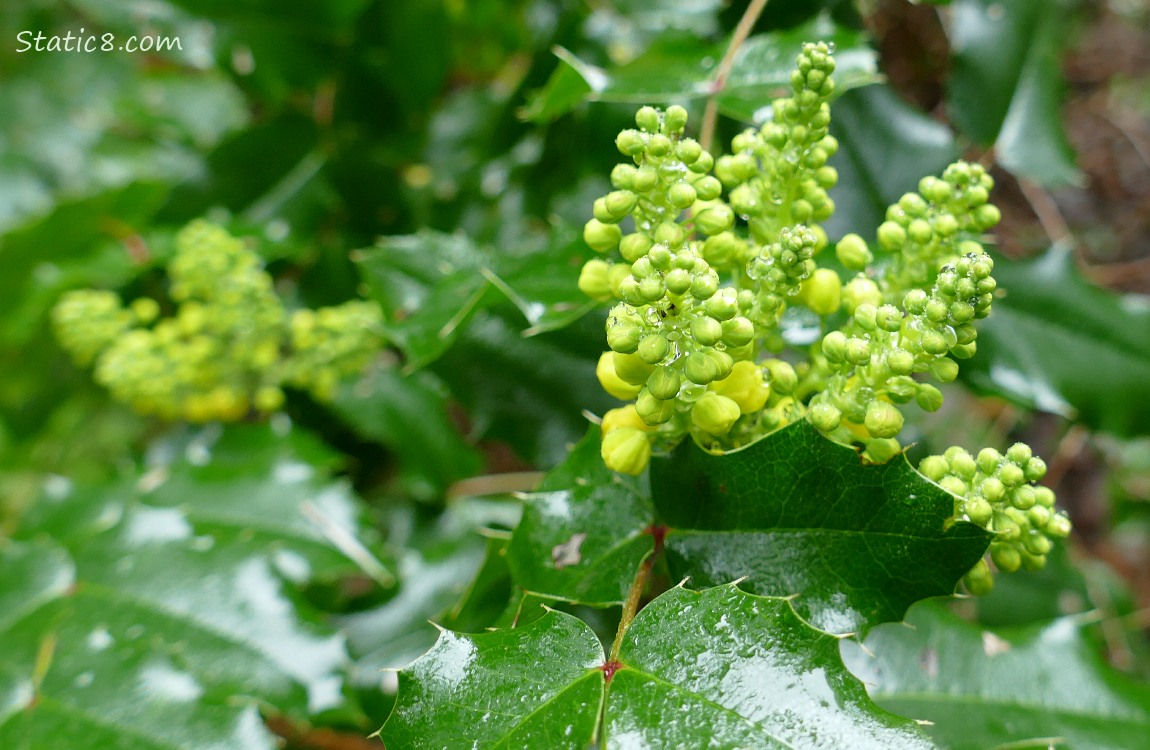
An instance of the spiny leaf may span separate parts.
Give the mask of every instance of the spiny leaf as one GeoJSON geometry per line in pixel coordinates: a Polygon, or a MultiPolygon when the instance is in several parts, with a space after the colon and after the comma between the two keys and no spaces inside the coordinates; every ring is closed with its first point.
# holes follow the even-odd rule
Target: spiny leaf
{"type": "Polygon", "coordinates": [[[669,528],[664,545],[673,576],[689,576],[694,585],[713,585],[746,577],[743,587],[763,595],[795,596],[795,610],[814,625],[829,632],[847,633],[901,618],[907,607],[921,598],[951,595],[959,579],[984,554],[990,534],[968,523],[950,523],[954,497],[915,472],[901,455],[883,465],[864,465],[856,451],[825,439],[805,419],[729,455],[710,455],[688,441],[669,456],[652,461],[651,489],[659,517],[669,528]]]}
{"type": "Polygon", "coordinates": [[[400,672],[397,705],[380,734],[389,748],[584,748],[598,739],[607,750],[637,747],[876,748],[927,748],[931,746],[914,724],[877,709],[840,662],[837,639],[807,626],[792,611],[787,600],[754,596],[729,585],[696,593],[678,587],[662,595],[640,612],[624,636],[617,662],[607,662],[599,642],[586,624],[571,616],[551,610],[525,627],[469,636],[444,631],[431,651],[400,672]]]}
{"type": "Polygon", "coordinates": [[[0,597],[11,616],[1,620],[0,692],[7,691],[0,714],[0,746],[41,750],[97,748],[272,748],[274,744],[259,718],[257,703],[298,716],[342,703],[340,667],[347,660],[342,638],[317,622],[295,587],[353,569],[344,553],[368,555],[382,578],[390,573],[367,552],[346,542],[355,538],[355,506],[346,488],[328,479],[328,452],[292,433],[277,434],[267,427],[235,427],[222,434],[198,433],[189,442],[168,441],[156,452],[154,469],[105,485],[64,488],[41,500],[20,529],[21,538],[2,554],[17,561],[0,566],[0,597]],[[29,560],[44,567],[34,579],[26,569],[29,560]],[[48,534],[65,541],[67,549],[41,540],[48,534]]]}
{"type": "Polygon", "coordinates": [[[1105,665],[1084,634],[1082,621],[1064,617],[1042,625],[991,630],[961,620],[941,606],[926,603],[910,610],[906,625],[888,625],[874,630],[865,640],[865,649],[849,642],[844,645],[844,659],[879,704],[902,715],[930,720],[928,731],[944,748],[972,750],[994,747],[1056,747],[1072,750],[1141,750],[1150,736],[1150,686],[1137,682],[1105,665]]]}
{"type": "Polygon", "coordinates": [[[1121,296],[1091,285],[1074,269],[1069,248],[1056,246],[1040,257],[1026,261],[996,260],[995,275],[1001,287],[1008,290],[980,330],[977,355],[961,371],[964,379],[980,390],[998,394],[1029,407],[1075,418],[1092,427],[1121,436],[1145,434],[1150,420],[1150,299],[1133,295],[1121,296]]]}
{"type": "Polygon", "coordinates": [[[508,551],[508,565],[517,584],[528,591],[542,596],[596,606],[623,603],[640,560],[653,548],[652,524],[653,509],[648,498],[638,490],[634,481],[623,479],[607,470],[599,454],[600,430],[592,427],[563,463],[548,475],[538,492],[525,497],[523,518],[513,535],[508,551]]]}

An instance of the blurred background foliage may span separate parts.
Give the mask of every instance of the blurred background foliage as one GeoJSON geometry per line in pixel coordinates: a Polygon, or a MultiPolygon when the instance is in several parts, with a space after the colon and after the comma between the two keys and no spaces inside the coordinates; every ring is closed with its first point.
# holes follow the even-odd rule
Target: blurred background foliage
{"type": "MultiPolygon", "coordinates": [[[[585,430],[585,416],[613,406],[593,377],[603,322],[574,288],[586,250],[579,232],[618,157],[612,143],[639,103],[684,103],[698,124],[715,66],[746,4],[719,0],[231,0],[9,0],[0,19],[0,563],[0,597],[25,608],[0,612],[0,635],[16,646],[0,666],[0,746],[82,748],[131,733],[183,747],[270,747],[271,731],[298,747],[353,747],[385,716],[395,681],[378,667],[403,665],[435,639],[427,618],[466,628],[494,623],[513,593],[500,542],[517,521],[517,503],[475,497],[513,487],[496,476],[553,467],[585,430]],[[180,226],[205,215],[257,246],[288,305],[319,306],[366,295],[383,305],[390,345],[361,380],[346,383],[330,406],[290,393],[285,416],[263,425],[187,427],[141,418],[109,399],[51,338],[46,313],[65,290],[90,286],[165,300],[164,268],[180,226]],[[154,54],[15,52],[19,31],[79,32],[178,36],[181,50],[154,54]],[[183,696],[157,718],[140,718],[123,704],[142,685],[183,696]],[[106,638],[129,649],[108,665],[76,644],[106,638]],[[19,744],[50,726],[59,727],[56,744],[19,744]],[[129,637],[141,625],[158,634],[152,640],[129,637]],[[112,717],[95,732],[90,712],[112,717]]],[[[956,0],[939,6],[892,0],[773,0],[757,23],[722,97],[717,143],[728,143],[777,89],[797,42],[815,35],[838,40],[841,70],[856,84],[834,104],[838,211],[827,231],[873,233],[887,204],[959,155],[995,166],[1004,296],[943,412],[914,425],[918,454],[954,442],[973,447],[1025,439],[1050,460],[1050,480],[1079,530],[1065,558],[1043,573],[1002,580],[994,595],[962,606],[988,624],[1029,624],[1062,614],[1099,610],[1098,642],[1113,665],[1146,675],[1150,569],[1150,206],[1150,7],[1139,1],[956,0]]]]}

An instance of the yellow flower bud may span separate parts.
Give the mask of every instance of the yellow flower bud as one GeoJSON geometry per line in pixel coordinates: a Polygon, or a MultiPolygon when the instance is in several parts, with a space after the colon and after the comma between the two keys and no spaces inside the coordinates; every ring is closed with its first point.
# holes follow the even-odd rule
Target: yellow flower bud
{"type": "Polygon", "coordinates": [[[628,405],[607,411],[602,418],[601,430],[604,435],[615,430],[623,428],[633,428],[648,431],[652,429],[639,415],[633,403],[628,405]]]}
{"type": "Polygon", "coordinates": [[[818,315],[823,316],[831,315],[839,309],[841,298],[842,283],[837,273],[833,269],[819,268],[800,286],[800,297],[808,307],[818,315]]]}
{"type": "Polygon", "coordinates": [[[623,427],[604,434],[601,447],[601,455],[608,468],[616,472],[634,475],[641,474],[650,461],[651,447],[647,435],[643,430],[632,427],[623,427]]]}
{"type": "Polygon", "coordinates": [[[692,423],[698,428],[713,435],[723,435],[727,433],[741,415],[739,406],[734,400],[709,390],[694,403],[691,412],[692,423]]]}
{"type": "Polygon", "coordinates": [[[599,359],[596,369],[596,374],[599,381],[604,390],[611,395],[621,400],[629,400],[635,398],[642,388],[642,384],[636,385],[625,381],[619,377],[615,370],[614,353],[609,351],[603,353],[599,359]]]}
{"type": "Polygon", "coordinates": [[[744,415],[764,408],[771,390],[765,385],[761,368],[753,362],[741,361],[733,365],[730,375],[722,380],[712,382],[710,388],[713,392],[733,400],[744,415]]]}

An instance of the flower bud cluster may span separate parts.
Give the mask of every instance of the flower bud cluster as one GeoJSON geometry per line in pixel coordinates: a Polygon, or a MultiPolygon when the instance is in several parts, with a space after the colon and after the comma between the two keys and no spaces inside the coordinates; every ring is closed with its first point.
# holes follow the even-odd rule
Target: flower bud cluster
{"type": "Polygon", "coordinates": [[[253,411],[268,413],[279,409],[284,402],[283,385],[307,389],[320,399],[330,398],[339,377],[359,370],[377,348],[381,315],[375,305],[358,301],[314,311],[300,310],[289,318],[256,252],[218,226],[197,220],[178,234],[176,253],[168,267],[174,314],[160,318],[160,304],[149,298],[136,299],[126,310],[115,293],[86,290],[67,293],[52,311],[56,337],[81,365],[95,362],[95,379],[121,401],[143,414],[193,421],[240,420],[253,411]]]}
{"type": "MultiPolygon", "coordinates": [[[[1011,573],[1022,567],[1035,571],[1043,567],[1054,540],[1067,538],[1071,529],[1071,523],[1065,513],[1054,510],[1055,495],[1049,488],[1035,484],[1046,474],[1046,465],[1025,443],[1016,443],[1003,455],[991,448],[985,448],[975,456],[958,447],[952,447],[940,456],[929,456],[920,463],[920,472],[955,496],[955,518],[968,521],[996,533],[988,553],[998,570],[1011,573]]],[[[973,593],[985,593],[993,583],[984,562],[967,575],[967,585],[973,593]]]]}
{"type": "Polygon", "coordinates": [[[918,192],[907,193],[886,211],[886,219],[877,230],[878,247],[894,254],[884,278],[887,293],[897,295],[909,289],[927,284],[937,271],[949,258],[971,252],[965,242],[997,225],[1000,218],[999,210],[987,201],[994,181],[981,165],[958,161],[944,171],[942,178],[927,177],[920,180],[918,192]]]}
{"type": "Polygon", "coordinates": [[[958,365],[951,357],[966,358],[974,354],[976,330],[972,322],[989,314],[994,283],[992,259],[979,249],[940,269],[931,290],[913,289],[904,294],[901,307],[882,303],[877,285],[862,277],[853,281],[848,307],[852,314],[846,326],[823,336],[817,372],[825,373],[825,386],[811,401],[810,419],[822,431],[864,440],[871,460],[885,460],[900,449],[895,439],[903,425],[903,416],[896,405],[914,401],[920,408],[933,412],[942,406],[942,394],[934,385],[914,379],[916,374],[926,375],[939,382],[951,382],[958,374],[958,365]]]}
{"type": "Polygon", "coordinates": [[[827,132],[830,121],[829,101],[836,87],[831,77],[836,64],[826,43],[804,44],[791,77],[792,96],[773,101],[771,119],[758,130],[747,130],[733,140],[733,154],[717,159],[715,174],[730,190],[729,202],[735,213],[747,220],[752,238],[764,243],[777,241],[782,228],[798,224],[807,225],[820,236],[820,248],[827,239],[817,225],[832,215],[835,206],[826,191],[837,183],[837,171],[826,163],[838,148],[838,141],[827,132]]]}

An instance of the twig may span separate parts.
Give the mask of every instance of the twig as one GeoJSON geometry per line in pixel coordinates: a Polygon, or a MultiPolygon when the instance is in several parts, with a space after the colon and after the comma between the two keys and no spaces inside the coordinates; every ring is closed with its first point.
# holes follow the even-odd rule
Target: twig
{"type": "Polygon", "coordinates": [[[1073,234],[1054,200],[1046,190],[1019,177],[1017,183],[1021,192],[1030,205],[1052,244],[1073,243],[1073,234]]]}
{"type": "Polygon", "coordinates": [[[717,117],[717,97],[724,89],[737,52],[750,33],[767,4],[768,0],[751,0],[735,30],[725,54],[719,65],[706,106],[700,134],[700,144],[704,150],[710,151],[714,139],[717,117]]]}
{"type": "Polygon", "coordinates": [[[619,653],[626,633],[639,610],[639,605],[656,561],[663,551],[663,540],[666,529],[662,527],[651,526],[650,532],[654,539],[653,549],[643,560],[630,588],[627,598],[624,604],[618,630],[611,649],[608,665],[617,665],[619,653]]]}

